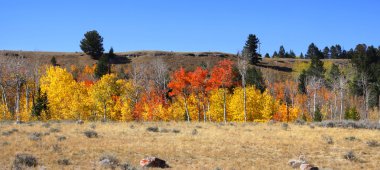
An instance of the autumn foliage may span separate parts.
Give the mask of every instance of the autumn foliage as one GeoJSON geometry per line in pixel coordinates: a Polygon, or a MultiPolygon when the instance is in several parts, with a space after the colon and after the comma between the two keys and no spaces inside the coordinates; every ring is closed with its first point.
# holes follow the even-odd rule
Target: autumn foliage
{"type": "MultiPolygon", "coordinates": [[[[39,85],[42,94],[47,94],[47,108],[38,118],[31,115],[31,107],[27,108],[23,107],[21,113],[23,121],[36,120],[79,120],[91,121],[96,120],[109,121],[199,121],[210,122],[230,121],[239,122],[244,121],[243,94],[243,88],[239,86],[239,82],[234,82],[236,74],[233,70],[234,64],[231,60],[222,60],[210,69],[199,67],[187,72],[183,67],[173,72],[167,85],[168,90],[164,91],[149,79],[129,79],[119,78],[117,74],[107,74],[96,80],[94,76],[94,66],[87,66],[83,68],[71,67],[67,70],[58,66],[47,67],[39,79],[39,85]],[[143,80],[143,83],[137,83],[143,80]]],[[[286,97],[283,90],[297,85],[288,81],[287,84],[274,84],[267,90],[263,92],[253,86],[246,86],[247,121],[263,122],[271,120],[284,121],[293,121],[299,118],[302,110],[302,97],[291,93],[292,104],[284,102],[286,97]]],[[[3,113],[1,119],[13,119],[6,106],[1,105],[0,109],[3,113]]],[[[26,100],[21,100],[24,105],[26,100]]]]}

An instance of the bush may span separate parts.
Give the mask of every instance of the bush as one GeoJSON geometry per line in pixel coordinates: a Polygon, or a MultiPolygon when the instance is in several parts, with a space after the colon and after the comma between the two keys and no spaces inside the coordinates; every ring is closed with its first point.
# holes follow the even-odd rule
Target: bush
{"type": "Polygon", "coordinates": [[[321,122],[323,118],[323,116],[321,112],[319,107],[317,107],[315,112],[314,115],[314,121],[317,122],[321,122]]]}
{"type": "Polygon", "coordinates": [[[172,132],[175,133],[180,133],[180,130],[176,129],[173,129],[172,132]]]}
{"type": "Polygon", "coordinates": [[[350,151],[348,152],[344,155],[345,160],[346,159],[352,161],[356,160],[356,157],[353,151],[350,151]]]}
{"type": "Polygon", "coordinates": [[[287,130],[288,130],[289,125],[286,123],[282,123],[281,128],[282,126],[282,129],[286,131],[287,130]]]}
{"type": "Polygon", "coordinates": [[[192,134],[193,135],[197,135],[198,133],[197,129],[193,129],[192,134]]]}
{"type": "Polygon", "coordinates": [[[159,128],[157,127],[148,127],[146,130],[149,132],[159,132],[159,128]]]}
{"type": "Polygon", "coordinates": [[[350,137],[345,137],[345,140],[351,141],[360,140],[358,139],[354,136],[348,136],[350,137]]]}
{"type": "Polygon", "coordinates": [[[42,133],[36,132],[34,132],[29,135],[29,139],[35,141],[41,140],[42,133]]]}
{"type": "Polygon", "coordinates": [[[376,147],[380,146],[380,143],[379,145],[378,141],[372,140],[370,140],[365,143],[370,147],[376,147]]]}
{"type": "Polygon", "coordinates": [[[84,132],[84,135],[89,138],[97,138],[98,136],[97,132],[92,130],[88,130],[84,132]]]}
{"type": "Polygon", "coordinates": [[[15,159],[13,163],[14,168],[17,169],[21,169],[23,165],[24,166],[31,167],[36,167],[38,163],[36,158],[32,155],[28,154],[17,154],[15,159]]]}
{"type": "Polygon", "coordinates": [[[50,128],[49,132],[53,133],[60,132],[60,129],[58,128],[50,128]]]}
{"type": "Polygon", "coordinates": [[[63,141],[67,139],[65,136],[58,136],[57,139],[59,141],[63,141]]]}
{"type": "Polygon", "coordinates": [[[328,144],[333,144],[333,140],[331,136],[323,135],[322,134],[322,139],[328,144]]]}
{"type": "Polygon", "coordinates": [[[115,156],[111,155],[104,155],[99,159],[99,163],[101,166],[105,166],[104,167],[113,169],[116,168],[116,167],[119,163],[119,161],[115,156]]]}
{"type": "Polygon", "coordinates": [[[350,107],[346,109],[345,112],[344,118],[347,120],[360,120],[360,115],[356,108],[357,107],[350,107]]]}
{"type": "Polygon", "coordinates": [[[61,159],[60,159],[56,162],[60,165],[70,165],[70,160],[65,158],[61,159]]]}

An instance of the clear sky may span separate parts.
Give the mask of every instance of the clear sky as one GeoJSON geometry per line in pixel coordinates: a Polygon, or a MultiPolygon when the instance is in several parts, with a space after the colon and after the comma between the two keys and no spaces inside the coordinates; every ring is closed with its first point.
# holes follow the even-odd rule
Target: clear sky
{"type": "Polygon", "coordinates": [[[116,52],[138,50],[198,51],[218,51],[235,53],[243,47],[248,34],[256,34],[261,42],[261,54],[268,53],[272,54],[274,50],[278,50],[280,45],[284,45],[286,50],[293,49],[297,54],[306,51],[308,45],[313,41],[319,47],[330,46],[339,43],[346,49],[352,48],[359,43],[371,44],[376,46],[380,46],[380,0],[374,0],[235,0],[92,0],[64,0],[60,1],[46,0],[0,0],[0,49],[32,51],[65,51],[69,52],[80,51],[79,42],[87,30],[97,30],[104,38],[104,46],[107,51],[112,45],[116,52]]]}

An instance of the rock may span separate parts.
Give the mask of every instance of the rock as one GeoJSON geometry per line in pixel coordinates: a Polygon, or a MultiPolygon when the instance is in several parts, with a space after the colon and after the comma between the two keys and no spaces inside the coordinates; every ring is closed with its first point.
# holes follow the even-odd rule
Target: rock
{"type": "Polygon", "coordinates": [[[170,167],[167,163],[166,165],[166,161],[159,158],[153,157],[148,157],[146,158],[141,160],[140,163],[141,166],[144,167],[161,168],[170,168],[170,167]]]}
{"type": "Polygon", "coordinates": [[[84,122],[83,120],[79,120],[77,121],[76,122],[76,123],[81,125],[85,123],[84,122]]]}
{"type": "Polygon", "coordinates": [[[288,166],[289,164],[292,168],[296,169],[297,168],[301,168],[299,167],[303,164],[306,164],[307,163],[304,156],[302,155],[298,158],[300,159],[292,159],[288,161],[288,166]]]}
{"type": "Polygon", "coordinates": [[[300,166],[300,170],[318,170],[319,168],[314,166],[310,164],[301,164],[300,166]]]}

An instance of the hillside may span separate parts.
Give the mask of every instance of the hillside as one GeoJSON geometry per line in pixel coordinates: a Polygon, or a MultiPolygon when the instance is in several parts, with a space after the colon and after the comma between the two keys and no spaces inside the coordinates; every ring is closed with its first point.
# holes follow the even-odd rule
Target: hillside
{"type": "MultiPolygon", "coordinates": [[[[237,61],[234,54],[218,52],[179,52],[157,51],[132,51],[130,52],[122,52],[116,53],[118,57],[113,62],[116,68],[123,67],[127,68],[133,63],[139,64],[148,62],[155,58],[162,58],[167,64],[169,71],[177,70],[179,67],[183,67],[187,70],[192,70],[197,66],[205,65],[206,66],[211,67],[220,60],[227,59],[237,61]]],[[[96,60],[91,59],[89,56],[81,52],[51,52],[29,51],[12,51],[4,50],[0,52],[0,58],[3,58],[21,56],[25,58],[28,63],[50,64],[51,57],[56,58],[58,64],[63,67],[68,68],[72,65],[75,65],[79,67],[83,67],[86,65],[92,65],[96,63],[96,60]]],[[[276,58],[274,59],[264,58],[258,66],[262,71],[265,77],[271,78],[275,81],[280,81],[294,78],[292,74],[294,66],[298,63],[307,63],[309,59],[302,59],[276,58]]],[[[326,59],[322,61],[328,61],[341,66],[341,67],[349,65],[349,60],[343,59],[326,59]]]]}

